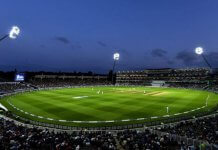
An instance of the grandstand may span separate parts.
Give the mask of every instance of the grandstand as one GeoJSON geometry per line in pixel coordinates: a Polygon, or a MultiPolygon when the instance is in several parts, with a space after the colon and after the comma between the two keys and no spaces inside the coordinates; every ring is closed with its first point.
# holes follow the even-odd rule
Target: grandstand
{"type": "Polygon", "coordinates": [[[67,86],[84,85],[104,85],[109,83],[108,78],[107,76],[101,75],[90,76],[89,74],[88,76],[82,75],[35,75],[29,80],[29,84],[30,83],[36,86],[41,87],[56,87],[61,86],[59,87],[67,86]]]}
{"type": "Polygon", "coordinates": [[[209,79],[210,80],[215,80],[215,78],[211,79],[210,70],[211,69],[203,68],[192,68],[190,69],[161,69],[153,70],[133,71],[118,71],[117,74],[117,80],[116,84],[121,85],[151,85],[153,81],[160,81],[164,82],[170,86],[177,87],[175,86],[182,87],[194,87],[196,86],[202,88],[207,87],[209,79]]]}

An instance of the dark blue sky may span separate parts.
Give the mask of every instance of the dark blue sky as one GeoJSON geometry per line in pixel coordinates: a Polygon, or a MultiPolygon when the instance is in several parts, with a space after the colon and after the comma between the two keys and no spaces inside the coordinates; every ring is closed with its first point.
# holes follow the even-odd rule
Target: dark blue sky
{"type": "Polygon", "coordinates": [[[113,63],[112,56],[117,49],[120,53],[121,57],[116,70],[133,70],[149,68],[182,67],[189,67],[206,66],[201,57],[194,55],[194,48],[202,45],[205,49],[205,55],[213,66],[218,68],[218,1],[214,0],[207,1],[205,0],[39,0],[35,1],[25,0],[1,0],[0,9],[0,36],[6,34],[12,25],[18,25],[21,29],[21,35],[15,40],[5,40],[0,43],[0,70],[11,69],[17,67],[20,71],[24,70],[83,71],[107,72],[111,68],[113,63]]]}

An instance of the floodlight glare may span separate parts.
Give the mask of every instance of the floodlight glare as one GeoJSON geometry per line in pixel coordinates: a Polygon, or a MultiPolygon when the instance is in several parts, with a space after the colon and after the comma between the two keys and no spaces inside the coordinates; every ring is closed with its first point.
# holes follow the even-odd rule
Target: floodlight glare
{"type": "Polygon", "coordinates": [[[114,53],[114,58],[113,56],[114,60],[119,60],[120,54],[118,53],[114,53]]]}
{"type": "Polygon", "coordinates": [[[202,47],[198,47],[195,49],[195,53],[199,55],[203,54],[204,51],[202,47]]]}
{"type": "Polygon", "coordinates": [[[15,26],[13,26],[10,31],[9,33],[9,37],[12,39],[16,39],[20,32],[20,31],[19,27],[15,26]]]}

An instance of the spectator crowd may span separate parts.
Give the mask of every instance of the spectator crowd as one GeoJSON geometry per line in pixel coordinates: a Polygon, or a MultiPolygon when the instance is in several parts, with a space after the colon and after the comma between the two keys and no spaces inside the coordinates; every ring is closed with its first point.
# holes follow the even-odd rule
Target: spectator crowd
{"type": "Polygon", "coordinates": [[[4,83],[5,82],[1,83],[0,84],[0,94],[3,93],[1,94],[15,92],[21,90],[30,89],[31,87],[27,84],[16,82],[8,82],[4,83]]]}
{"type": "MultiPolygon", "coordinates": [[[[156,134],[147,129],[143,130],[129,130],[114,132],[113,133],[105,131],[91,131],[93,132],[85,131],[79,131],[71,133],[63,132],[58,133],[47,129],[40,129],[36,127],[31,128],[21,125],[15,124],[14,121],[5,120],[4,118],[0,118],[0,149],[4,150],[9,149],[13,150],[24,149],[37,149],[44,150],[42,149],[59,150],[183,150],[200,149],[205,148],[202,144],[198,145],[189,145],[182,141],[177,141],[176,138],[170,137],[169,134],[159,135],[156,134]]],[[[162,128],[161,131],[167,132],[171,134],[176,134],[189,137],[195,139],[207,140],[208,143],[215,144],[213,148],[215,149],[218,148],[217,137],[217,117],[215,118],[209,118],[205,120],[200,120],[195,123],[185,122],[169,128],[162,128]]]]}
{"type": "Polygon", "coordinates": [[[192,121],[183,121],[175,125],[170,126],[166,126],[160,129],[160,131],[166,132],[172,134],[174,134],[187,137],[188,138],[194,139],[201,140],[205,141],[207,143],[212,144],[210,143],[218,145],[218,116],[214,116],[216,117],[210,117],[201,119],[197,119],[192,121]]]}
{"type": "Polygon", "coordinates": [[[49,132],[47,129],[43,130],[35,128],[29,128],[22,126],[17,125],[12,121],[5,120],[2,118],[0,118],[0,149],[3,150],[9,149],[13,150],[24,149],[37,149],[44,150],[42,149],[59,150],[78,150],[82,149],[93,150],[116,150],[116,144],[114,136],[111,133],[107,132],[95,132],[91,133],[85,132],[75,132],[71,134],[65,133],[67,132],[59,133],[49,132]]]}
{"type": "Polygon", "coordinates": [[[0,118],[0,149],[4,150],[5,149],[17,150],[20,149],[37,149],[44,150],[42,149],[59,150],[166,150],[183,149],[188,148],[188,145],[182,144],[184,143],[179,143],[173,139],[171,139],[167,136],[163,136],[159,137],[158,135],[152,133],[148,130],[142,131],[131,130],[121,131],[113,134],[109,132],[103,131],[102,132],[96,131],[90,132],[86,131],[74,132],[73,133],[61,132],[60,133],[50,132],[46,129],[30,128],[25,127],[21,125],[18,125],[11,121],[0,118]]]}
{"type": "Polygon", "coordinates": [[[126,150],[159,150],[180,149],[181,147],[182,146],[178,144],[178,142],[166,136],[158,137],[158,135],[150,133],[148,130],[143,131],[129,130],[125,130],[127,131],[119,132],[118,131],[117,138],[122,147],[126,150]]]}

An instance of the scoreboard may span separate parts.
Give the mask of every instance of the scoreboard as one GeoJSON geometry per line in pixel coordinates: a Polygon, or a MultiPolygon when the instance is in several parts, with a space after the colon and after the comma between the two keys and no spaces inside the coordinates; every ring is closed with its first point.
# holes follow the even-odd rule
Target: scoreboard
{"type": "Polygon", "coordinates": [[[20,82],[25,81],[25,74],[23,73],[19,73],[15,74],[15,80],[16,82],[20,82]]]}

